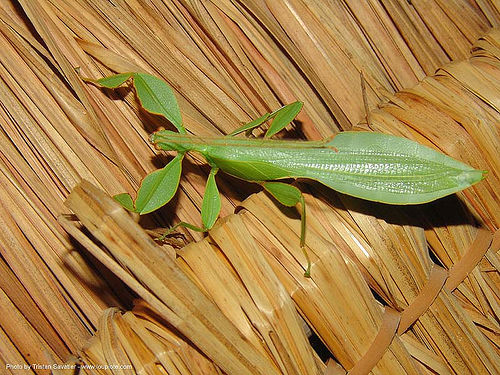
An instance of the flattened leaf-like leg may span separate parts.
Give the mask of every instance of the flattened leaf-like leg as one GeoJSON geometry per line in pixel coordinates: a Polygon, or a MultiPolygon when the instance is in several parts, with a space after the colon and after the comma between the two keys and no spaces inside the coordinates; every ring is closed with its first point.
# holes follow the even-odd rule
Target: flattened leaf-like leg
{"type": "Polygon", "coordinates": [[[219,192],[215,180],[215,176],[218,171],[218,168],[212,168],[208,177],[201,210],[201,214],[203,226],[199,227],[186,222],[179,222],[166,231],[163,235],[156,239],[160,241],[164,239],[178,228],[183,227],[199,232],[206,232],[212,228],[221,210],[221,202],[219,192]]]}
{"type": "Polygon", "coordinates": [[[113,198],[115,200],[119,203],[126,209],[132,212],[136,212],[135,205],[133,200],[129,193],[122,193],[120,194],[114,195],[113,198]]]}
{"type": "Polygon", "coordinates": [[[135,212],[141,215],[149,213],[161,207],[169,202],[175,194],[179,184],[182,167],[181,165],[184,154],[180,153],[163,168],[155,171],[149,174],[144,178],[138,191],[135,203],[129,193],[121,193],[112,197],[125,208],[130,211],[135,212]]]}
{"type": "Polygon", "coordinates": [[[216,220],[219,215],[221,208],[221,201],[219,192],[216,184],[215,177],[216,173],[218,172],[218,168],[212,168],[208,177],[205,191],[202,204],[201,212],[203,227],[207,230],[212,228],[216,220]]]}
{"type": "Polygon", "coordinates": [[[228,136],[234,136],[243,132],[247,132],[247,136],[251,130],[260,126],[270,119],[274,119],[263,137],[268,138],[282,130],[292,121],[293,121],[302,108],[304,103],[297,101],[279,108],[271,113],[265,114],[259,118],[252,121],[231,132],[228,136]]]}
{"type": "Polygon", "coordinates": [[[238,128],[226,136],[234,136],[243,132],[250,132],[251,130],[260,126],[269,119],[271,114],[267,113],[265,114],[259,118],[251,121],[250,122],[245,124],[239,128],[238,128]]]}
{"type": "MultiPolygon", "coordinates": [[[[164,168],[155,171],[149,174],[144,178],[138,191],[136,200],[135,201],[135,210],[142,215],[156,210],[169,202],[175,194],[179,185],[182,168],[183,153],[179,153],[176,157],[169,162],[164,168]]],[[[119,203],[130,203],[123,201],[119,203]]]]}
{"type": "Polygon", "coordinates": [[[307,267],[304,276],[306,277],[310,277],[311,267],[311,262],[305,246],[306,228],[306,207],[304,198],[300,190],[292,185],[281,182],[263,182],[261,184],[264,188],[267,191],[282,204],[288,207],[293,207],[299,202],[301,206],[301,223],[300,246],[307,261],[307,267]]]}
{"type": "Polygon", "coordinates": [[[303,102],[296,101],[281,108],[271,113],[270,118],[273,118],[273,120],[265,135],[265,138],[268,138],[277,133],[286,127],[290,123],[293,121],[303,107],[303,102]]]}

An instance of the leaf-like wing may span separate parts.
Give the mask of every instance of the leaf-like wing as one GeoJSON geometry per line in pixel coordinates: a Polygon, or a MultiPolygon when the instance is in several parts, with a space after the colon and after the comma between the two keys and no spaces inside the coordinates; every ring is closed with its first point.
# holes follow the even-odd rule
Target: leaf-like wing
{"type": "Polygon", "coordinates": [[[335,154],[335,165],[330,173],[323,173],[321,177],[316,179],[328,186],[338,191],[361,198],[391,204],[416,204],[428,202],[465,189],[478,182],[484,178],[485,171],[475,169],[465,164],[423,145],[407,139],[381,133],[363,132],[342,132],[326,145],[332,147],[335,154]]]}

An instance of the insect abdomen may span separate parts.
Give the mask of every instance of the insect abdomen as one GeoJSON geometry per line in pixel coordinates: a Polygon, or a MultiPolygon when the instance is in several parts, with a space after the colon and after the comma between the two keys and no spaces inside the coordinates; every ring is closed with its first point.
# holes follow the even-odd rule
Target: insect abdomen
{"type": "Polygon", "coordinates": [[[206,156],[214,159],[216,165],[227,173],[246,180],[255,181],[267,181],[288,178],[306,178],[316,180],[337,191],[368,200],[394,204],[414,204],[428,202],[461,190],[482,179],[483,172],[455,161],[451,166],[426,157],[387,150],[341,150],[337,152],[331,148],[303,148],[299,149],[285,148],[256,149],[251,147],[219,147],[206,156]]]}

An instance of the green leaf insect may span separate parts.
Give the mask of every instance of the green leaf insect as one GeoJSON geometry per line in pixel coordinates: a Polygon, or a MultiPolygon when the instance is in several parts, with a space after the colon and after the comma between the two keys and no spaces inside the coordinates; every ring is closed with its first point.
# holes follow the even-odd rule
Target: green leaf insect
{"type": "Polygon", "coordinates": [[[161,79],[141,73],[127,73],[104,78],[93,82],[109,88],[117,87],[132,78],[139,99],[146,110],[163,115],[177,128],[178,132],[161,130],[151,135],[151,140],[159,149],[179,152],[177,156],[165,167],[148,175],[143,181],[134,202],[128,194],[119,194],[114,198],[127,209],[143,214],[156,210],[171,200],[177,190],[181,173],[181,163],[185,153],[194,152],[202,155],[212,168],[207,181],[201,212],[203,227],[181,222],[170,229],[166,234],[181,226],[200,231],[206,231],[212,228],[220,212],[221,204],[215,176],[219,170],[243,180],[258,183],[284,206],[301,206],[301,227],[300,244],[307,259],[306,276],[310,274],[311,263],[305,250],[306,229],[306,216],[305,203],[300,189],[278,180],[299,178],[315,180],[336,191],[366,200],[397,205],[422,204],[461,191],[482,180],[487,172],[478,170],[425,146],[404,138],[380,133],[364,132],[343,132],[332,138],[319,141],[278,140],[268,138],[287,126],[301,110],[303,104],[299,102],[292,103],[247,124],[224,137],[201,137],[187,134],[183,126],[178,106],[171,89],[161,79]],[[250,131],[269,120],[273,120],[263,138],[240,138],[233,135],[250,131]]]}

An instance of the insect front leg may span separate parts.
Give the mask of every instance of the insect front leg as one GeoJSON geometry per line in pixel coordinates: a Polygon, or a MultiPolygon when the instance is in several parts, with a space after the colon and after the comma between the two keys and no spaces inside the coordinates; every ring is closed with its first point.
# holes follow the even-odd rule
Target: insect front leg
{"type": "Polygon", "coordinates": [[[300,245],[302,252],[303,252],[307,262],[307,268],[303,276],[310,277],[311,267],[311,262],[305,246],[306,230],[306,207],[304,198],[300,190],[292,185],[280,182],[264,182],[260,185],[282,204],[288,207],[292,207],[300,203],[301,209],[301,224],[300,245]]]}

